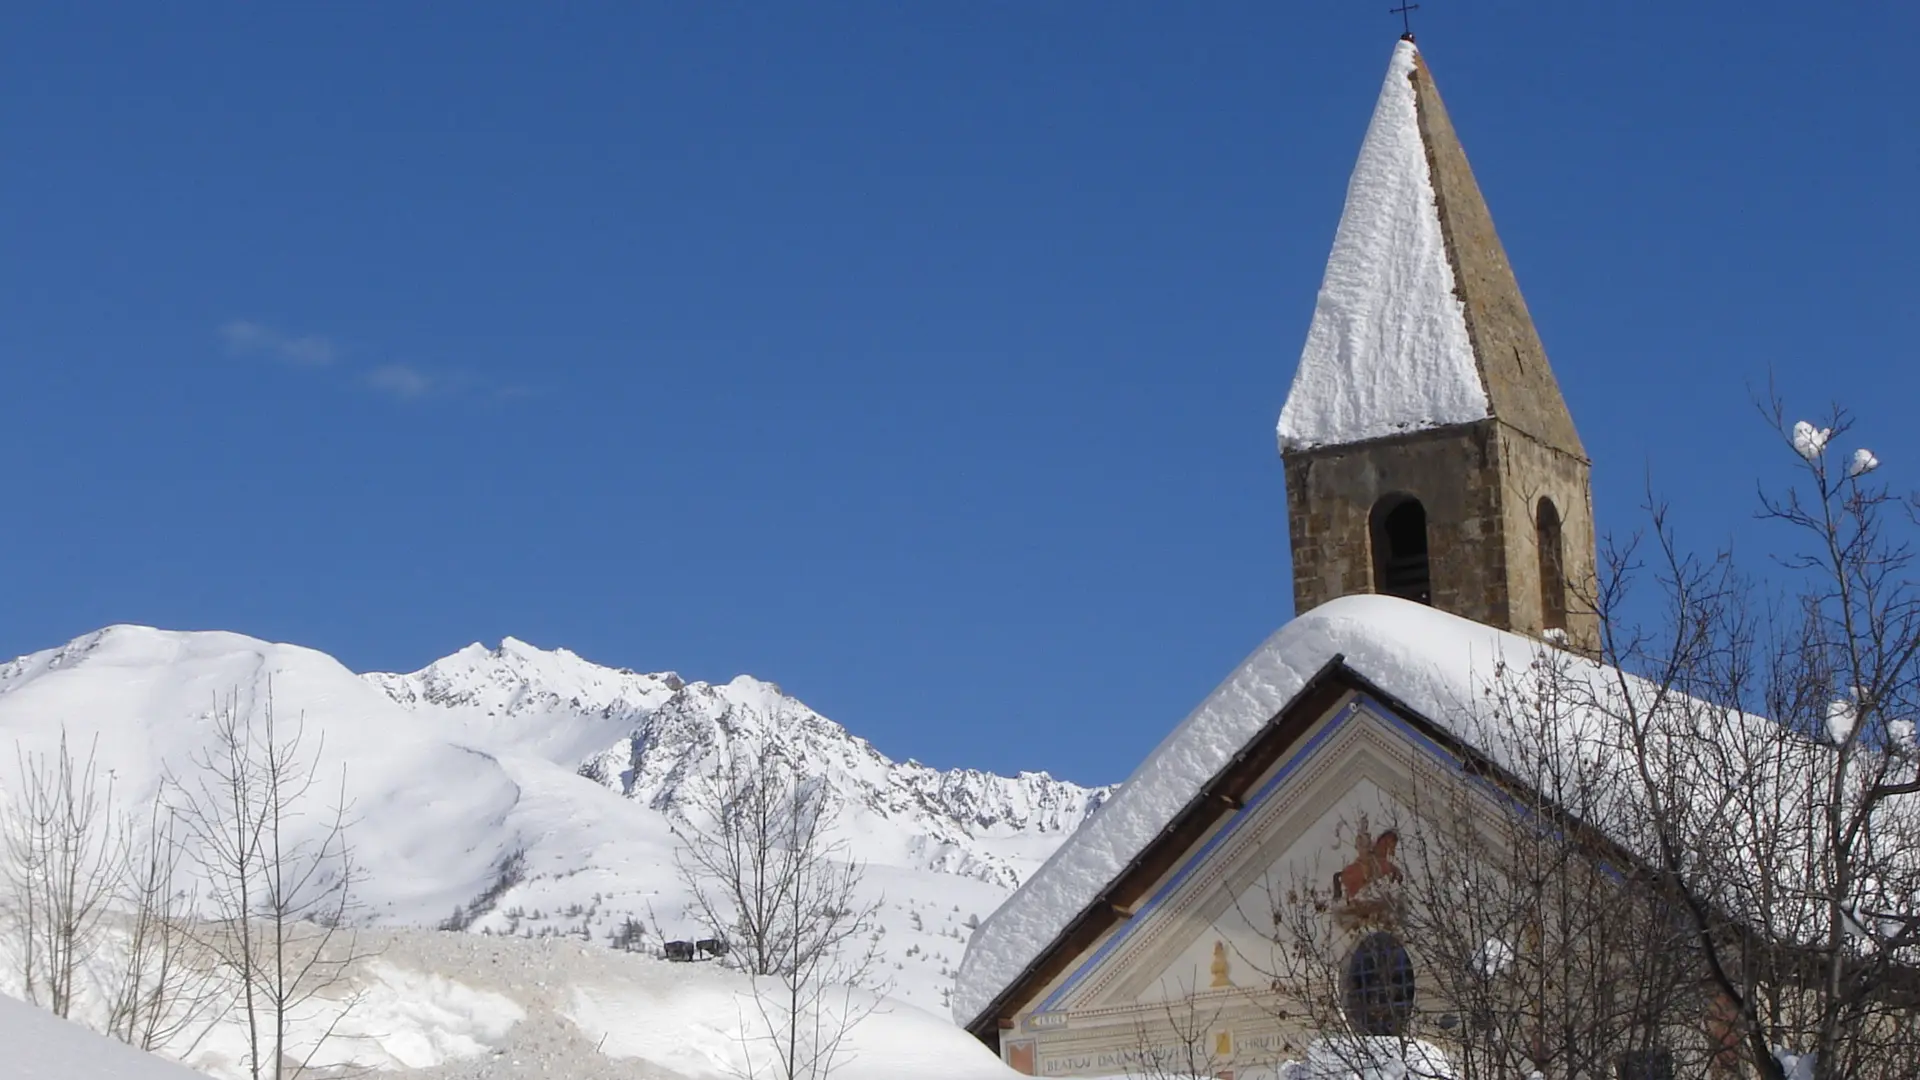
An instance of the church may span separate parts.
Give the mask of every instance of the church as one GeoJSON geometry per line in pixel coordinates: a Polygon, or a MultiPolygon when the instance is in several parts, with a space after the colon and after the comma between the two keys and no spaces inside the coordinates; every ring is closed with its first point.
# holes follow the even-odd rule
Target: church
{"type": "Polygon", "coordinates": [[[1459,705],[1474,701],[1491,666],[1525,669],[1544,652],[1582,659],[1597,651],[1595,540],[1587,456],[1433,77],[1410,34],[1397,44],[1353,173],[1301,359],[1277,428],[1285,479],[1297,617],[1262,644],[1150,754],[1107,804],[971,938],[952,1001],[956,1019],[1020,1073],[1044,1076],[1205,1075],[1237,1080],[1280,1075],[1277,1063],[1308,1057],[1315,1009],[1274,976],[1273,881],[1290,873],[1326,886],[1317,913],[1344,958],[1326,993],[1360,1034],[1398,1036],[1428,983],[1425,958],[1399,941],[1373,898],[1378,881],[1395,874],[1395,834],[1381,825],[1420,793],[1466,783],[1464,766],[1485,755],[1459,705]]]}

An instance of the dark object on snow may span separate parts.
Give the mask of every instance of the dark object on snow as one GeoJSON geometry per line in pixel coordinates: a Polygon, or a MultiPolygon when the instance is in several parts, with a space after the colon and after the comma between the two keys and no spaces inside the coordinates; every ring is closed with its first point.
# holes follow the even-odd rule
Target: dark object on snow
{"type": "Polygon", "coordinates": [[[728,943],[722,938],[699,939],[695,944],[701,954],[711,957],[718,957],[726,955],[728,951],[728,943]]]}
{"type": "Polygon", "coordinates": [[[664,955],[667,960],[677,962],[689,962],[695,959],[695,944],[688,941],[667,941],[664,946],[664,955]]]}

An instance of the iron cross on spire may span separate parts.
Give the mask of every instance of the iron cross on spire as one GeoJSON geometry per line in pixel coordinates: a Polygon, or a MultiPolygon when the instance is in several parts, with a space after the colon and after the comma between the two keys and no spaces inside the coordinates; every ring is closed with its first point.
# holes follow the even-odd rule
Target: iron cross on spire
{"type": "Polygon", "coordinates": [[[1413,37],[1410,24],[1410,11],[1418,10],[1420,5],[1411,3],[1407,3],[1403,0],[1401,6],[1390,10],[1390,13],[1402,15],[1403,23],[1404,37],[1410,41],[1413,37]]]}

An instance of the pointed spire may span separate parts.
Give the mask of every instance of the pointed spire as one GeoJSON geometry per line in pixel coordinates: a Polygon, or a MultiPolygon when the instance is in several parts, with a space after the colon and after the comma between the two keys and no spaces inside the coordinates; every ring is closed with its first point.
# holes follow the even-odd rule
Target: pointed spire
{"type": "Polygon", "coordinates": [[[1356,164],[1303,353],[1278,429],[1282,452],[1350,443],[1496,417],[1535,440],[1584,460],[1585,455],[1490,217],[1426,65],[1410,38],[1396,44],[1386,80],[1356,164]]]}
{"type": "Polygon", "coordinates": [[[1412,80],[1442,226],[1479,369],[1495,417],[1540,442],[1584,460],[1585,452],[1488,210],[1424,59],[1416,55],[1412,80]]]}

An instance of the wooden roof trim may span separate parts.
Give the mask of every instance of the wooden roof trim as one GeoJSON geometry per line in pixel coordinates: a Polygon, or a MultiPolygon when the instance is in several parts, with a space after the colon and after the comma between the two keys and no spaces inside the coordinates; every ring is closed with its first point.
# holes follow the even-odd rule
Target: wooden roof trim
{"type": "Polygon", "coordinates": [[[1369,690],[1370,685],[1345,665],[1345,654],[1335,654],[1248,740],[1078,915],[966,1026],[969,1031],[992,1047],[997,1043],[1003,1020],[1010,1020],[1011,1005],[1028,999],[1114,925],[1131,917],[1147,890],[1221,817],[1237,812],[1253,782],[1305,732],[1348,689],[1369,690]]]}

